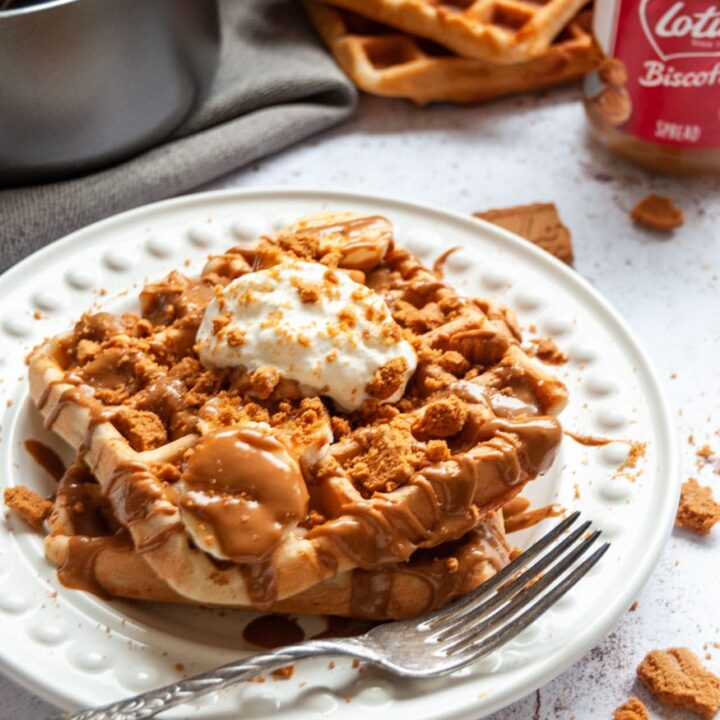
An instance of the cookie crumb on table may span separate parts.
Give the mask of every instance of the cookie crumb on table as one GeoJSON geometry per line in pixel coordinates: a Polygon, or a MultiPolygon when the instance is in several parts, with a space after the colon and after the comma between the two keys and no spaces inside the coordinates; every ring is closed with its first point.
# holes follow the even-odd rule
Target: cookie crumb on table
{"type": "Polygon", "coordinates": [[[4,494],[4,503],[33,528],[36,530],[40,530],[44,521],[50,514],[54,505],[29,488],[22,486],[17,486],[5,489],[4,494]]]}
{"type": "Polygon", "coordinates": [[[488,221],[521,236],[568,264],[572,264],[574,259],[571,235],[560,219],[556,206],[552,203],[536,203],[527,205],[498,209],[494,209],[474,213],[475,217],[488,221]]]}
{"type": "Polygon", "coordinates": [[[669,232],[684,224],[684,213],[682,209],[676,207],[672,199],[661,195],[650,194],[636,204],[630,214],[631,219],[636,223],[650,229],[662,232],[669,232]]]}
{"type": "Polygon", "coordinates": [[[615,710],[613,716],[613,720],[649,720],[649,714],[644,704],[637,697],[631,697],[629,700],[615,710]]]}
{"type": "Polygon", "coordinates": [[[720,521],[720,503],[716,502],[710,487],[700,485],[695,478],[691,478],[682,485],[681,495],[675,522],[677,527],[685,528],[699,534],[708,534],[716,523],[720,521]]]}
{"type": "Polygon", "coordinates": [[[688,710],[708,720],[714,717],[720,707],[720,678],[706,669],[688,648],[670,648],[666,650],[654,650],[647,654],[637,669],[637,676],[650,693],[666,706],[688,710]]]}

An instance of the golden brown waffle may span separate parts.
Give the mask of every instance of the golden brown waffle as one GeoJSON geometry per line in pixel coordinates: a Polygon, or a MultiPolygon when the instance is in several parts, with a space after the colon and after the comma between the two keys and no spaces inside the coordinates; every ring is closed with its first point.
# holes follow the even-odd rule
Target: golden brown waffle
{"type": "Polygon", "coordinates": [[[513,64],[543,55],[563,29],[582,8],[588,0],[550,0],[540,3],[523,0],[328,0],[328,4],[346,9],[411,35],[431,40],[454,51],[461,56],[498,64],[513,64]]]}
{"type": "MultiPolygon", "coordinates": [[[[380,618],[417,614],[473,587],[504,562],[496,559],[506,551],[500,521],[489,517],[550,465],[562,436],[555,416],[567,401],[564,385],[534,365],[521,349],[512,314],[488,302],[463,298],[410,254],[393,246],[390,224],[382,218],[341,214],[312,217],[261,241],[252,248],[235,248],[209,261],[199,280],[175,273],[141,291],[141,315],[130,313],[117,317],[104,313],[83,316],[71,334],[53,339],[35,351],[30,360],[30,391],[48,427],[73,446],[92,474],[81,483],[105,515],[104,541],[90,541],[70,513],[83,508],[66,477],[53,514],[47,552],[67,579],[91,573],[101,587],[115,594],[207,604],[346,614],[380,618]],[[274,265],[290,257],[319,261],[368,285],[386,299],[396,322],[415,347],[419,365],[401,400],[390,406],[371,400],[353,414],[340,413],[328,399],[303,397],[296,385],[260,372],[202,367],[196,355],[195,334],[207,304],[214,293],[238,276],[274,265]],[[227,455],[238,466],[247,461],[292,470],[309,495],[303,517],[284,517],[279,535],[253,559],[231,560],[198,545],[199,525],[188,525],[186,480],[205,462],[220,462],[228,438],[246,454],[241,462],[227,455]],[[361,591],[363,572],[393,574],[399,590],[375,607],[361,591]],[[464,564],[452,579],[438,570],[449,547],[464,556],[496,549],[464,564]],[[303,459],[329,424],[335,436],[328,453],[316,463],[303,459]],[[421,606],[403,604],[401,589],[419,581],[428,589],[421,606]],[[336,602],[322,584],[331,579],[346,589],[336,602]],[[122,567],[127,579],[110,577],[122,567]]],[[[272,492],[287,492],[278,480],[272,492]]]]}
{"type": "MultiPolygon", "coordinates": [[[[453,598],[470,591],[489,578],[509,561],[510,549],[505,540],[502,512],[494,512],[460,542],[442,545],[430,552],[416,554],[408,562],[385,566],[376,570],[354,570],[318,584],[292,597],[274,604],[267,611],[298,614],[357,615],[356,607],[363,606],[363,618],[384,620],[411,617],[443,605],[453,598]]],[[[158,577],[135,548],[128,533],[117,521],[97,482],[82,461],[78,460],[68,470],[59,484],[45,539],[46,556],[57,568],[61,580],[71,588],[91,592],[101,597],[119,597],[146,601],[188,604],[200,604],[174,592],[166,582],[158,577]]]]}
{"type": "Polygon", "coordinates": [[[591,35],[585,28],[584,18],[577,18],[569,23],[547,48],[531,59],[505,64],[461,57],[432,42],[401,33],[345,10],[333,7],[318,0],[304,0],[305,6],[314,24],[342,68],[360,89],[375,95],[410,99],[419,104],[442,101],[474,103],[512,94],[559,85],[577,80],[595,67],[600,57],[591,35]]]}

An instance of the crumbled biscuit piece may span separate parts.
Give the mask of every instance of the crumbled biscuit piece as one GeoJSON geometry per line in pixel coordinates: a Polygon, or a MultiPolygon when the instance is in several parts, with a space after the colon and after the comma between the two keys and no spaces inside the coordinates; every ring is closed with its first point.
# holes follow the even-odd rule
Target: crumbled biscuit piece
{"type": "Polygon", "coordinates": [[[280,426],[299,446],[307,446],[316,444],[328,420],[327,411],[321,399],[317,397],[309,397],[303,399],[298,407],[294,408],[288,403],[280,403],[280,410],[270,418],[270,424],[274,427],[280,426]]]}
{"type": "Polygon", "coordinates": [[[421,308],[417,308],[409,302],[400,300],[397,303],[393,313],[394,320],[404,327],[409,327],[413,332],[421,333],[441,326],[446,320],[446,316],[437,303],[432,302],[427,304],[421,308]]]}
{"type": "Polygon", "coordinates": [[[335,442],[338,440],[351,432],[351,426],[347,419],[337,416],[331,416],[331,426],[335,442]]]}
{"type": "Polygon", "coordinates": [[[347,329],[351,329],[357,327],[357,316],[354,309],[349,306],[341,309],[337,314],[339,328],[340,330],[347,329]]]}
{"type": "Polygon", "coordinates": [[[93,358],[101,349],[101,345],[93,340],[85,339],[81,339],[77,344],[75,354],[79,363],[84,364],[93,358]]]}
{"type": "Polygon", "coordinates": [[[707,670],[688,648],[671,648],[666,650],[654,650],[647,654],[636,670],[638,677],[648,690],[664,704],[668,706],[688,710],[704,718],[713,718],[720,707],[720,678],[707,670]]]}
{"type": "Polygon", "coordinates": [[[181,475],[180,469],[171,463],[163,463],[162,465],[154,469],[155,473],[160,481],[170,483],[175,483],[180,479],[181,475]]]}
{"type": "Polygon", "coordinates": [[[379,368],[375,373],[371,381],[366,385],[366,390],[369,395],[380,400],[384,400],[395,394],[403,385],[408,367],[407,361],[403,358],[393,358],[379,368]]]}
{"type": "Polygon", "coordinates": [[[35,530],[41,530],[44,520],[50,515],[53,506],[51,502],[45,499],[29,488],[22,486],[17,486],[5,489],[4,494],[4,502],[10,508],[35,530]]]}
{"type": "Polygon", "coordinates": [[[230,347],[239,347],[245,343],[245,333],[237,327],[230,327],[225,331],[224,335],[227,342],[230,347]]]}
{"type": "Polygon", "coordinates": [[[218,315],[212,318],[212,333],[216,335],[225,327],[230,323],[231,318],[228,312],[227,314],[218,315]]]}
{"type": "Polygon", "coordinates": [[[296,288],[300,297],[302,303],[314,303],[318,302],[321,296],[321,290],[320,286],[311,283],[303,282],[299,277],[293,277],[291,280],[292,285],[296,288]]]}
{"type": "Polygon", "coordinates": [[[568,356],[560,349],[552,338],[537,338],[531,340],[531,345],[526,350],[529,354],[536,357],[547,364],[558,365],[568,362],[568,356]]]}
{"type": "Polygon", "coordinates": [[[634,206],[630,216],[633,221],[650,229],[662,232],[669,232],[684,224],[684,213],[682,209],[677,208],[671,198],[650,194],[634,206]]]}
{"type": "Polygon", "coordinates": [[[326,522],[327,518],[323,515],[315,510],[310,509],[303,521],[299,523],[301,527],[308,529],[324,524],[326,522]]]}
{"type": "Polygon", "coordinates": [[[432,463],[438,463],[447,460],[451,458],[451,453],[446,442],[444,440],[434,439],[428,442],[425,450],[428,460],[432,463]]]}
{"type": "Polygon", "coordinates": [[[498,209],[475,213],[475,217],[486,220],[502,227],[526,239],[550,253],[567,264],[573,264],[573,250],[571,237],[569,231],[561,222],[556,206],[551,203],[536,203],[529,205],[498,209]]]}
{"type": "Polygon", "coordinates": [[[166,443],[167,439],[167,433],[165,427],[159,417],[154,412],[139,410],[128,407],[123,407],[113,416],[112,421],[117,430],[126,438],[135,451],[140,452],[156,448],[166,443]]]}
{"type": "Polygon", "coordinates": [[[466,421],[468,412],[466,404],[456,396],[450,396],[429,403],[422,414],[413,425],[413,431],[419,438],[444,438],[452,436],[460,432],[466,421]]]}
{"type": "Polygon", "coordinates": [[[294,665],[289,665],[277,669],[271,672],[271,676],[272,676],[274,680],[288,680],[292,678],[294,674],[294,665]]]}
{"type": "Polygon", "coordinates": [[[646,707],[637,697],[631,697],[627,702],[620,706],[614,711],[613,720],[649,720],[649,715],[646,707]]]}
{"type": "Polygon", "coordinates": [[[718,461],[720,461],[720,457],[714,451],[709,444],[705,444],[696,450],[697,461],[695,463],[699,470],[709,464],[715,465],[715,472],[720,474],[720,465],[718,465],[718,461]]]}
{"type": "Polygon", "coordinates": [[[347,461],[346,469],[351,480],[370,493],[379,491],[389,492],[404,484],[411,476],[416,469],[417,459],[414,449],[413,437],[408,429],[392,424],[373,426],[365,451],[347,461]]]}
{"type": "Polygon", "coordinates": [[[683,483],[680,500],[675,522],[676,526],[688,529],[699,534],[708,534],[716,523],[720,521],[720,504],[715,501],[711,487],[701,486],[695,478],[690,478],[687,482],[683,483]]]}
{"type": "Polygon", "coordinates": [[[452,374],[459,378],[470,369],[470,364],[459,352],[450,350],[442,353],[438,359],[438,364],[443,370],[452,374]]]}
{"type": "Polygon", "coordinates": [[[250,383],[252,391],[259,399],[267,399],[273,392],[281,380],[279,371],[276,368],[268,366],[259,368],[253,372],[250,378],[250,383]]]}

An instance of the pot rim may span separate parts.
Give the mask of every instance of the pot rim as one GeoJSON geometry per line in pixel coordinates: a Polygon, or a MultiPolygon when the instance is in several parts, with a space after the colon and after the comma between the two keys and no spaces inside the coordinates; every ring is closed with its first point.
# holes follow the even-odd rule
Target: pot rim
{"type": "Polygon", "coordinates": [[[0,22],[16,17],[40,13],[54,8],[79,2],[81,0],[44,0],[39,4],[26,7],[12,8],[0,11],[0,22]]]}

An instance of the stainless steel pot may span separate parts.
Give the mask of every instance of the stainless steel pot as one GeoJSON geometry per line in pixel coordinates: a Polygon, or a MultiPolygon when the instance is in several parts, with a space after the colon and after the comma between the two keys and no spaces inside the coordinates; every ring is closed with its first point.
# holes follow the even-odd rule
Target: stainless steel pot
{"type": "Polygon", "coordinates": [[[0,12],[0,186],[42,181],[87,171],[137,153],[173,132],[208,87],[217,64],[220,40],[217,0],[52,0],[0,12]]]}

